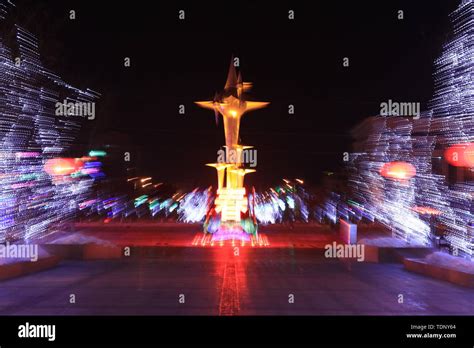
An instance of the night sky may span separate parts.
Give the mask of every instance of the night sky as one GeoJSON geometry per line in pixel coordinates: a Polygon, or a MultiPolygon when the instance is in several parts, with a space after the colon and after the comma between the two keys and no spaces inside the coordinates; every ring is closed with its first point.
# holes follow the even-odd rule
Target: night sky
{"type": "Polygon", "coordinates": [[[316,1],[296,4],[271,1],[200,2],[104,1],[27,1],[16,1],[18,23],[38,36],[44,64],[73,86],[92,89],[103,94],[97,105],[97,118],[83,127],[80,140],[85,146],[112,145],[120,151],[131,151],[141,173],[151,175],[158,181],[204,185],[216,183],[215,171],[203,164],[216,161],[216,152],[224,142],[222,119],[217,127],[213,112],[196,106],[193,101],[211,99],[224,85],[231,56],[239,56],[244,81],[253,82],[250,99],[272,102],[267,108],[246,114],[242,119],[240,136],[243,144],[255,146],[258,152],[257,172],[247,177],[245,182],[259,186],[269,185],[283,178],[299,177],[316,184],[324,170],[334,171],[341,167],[342,153],[351,150],[350,129],[363,118],[380,113],[380,103],[389,99],[408,102],[421,102],[424,109],[433,91],[433,61],[439,55],[451,29],[448,15],[456,8],[458,1],[316,1]],[[180,9],[186,10],[186,20],[180,21],[177,15],[180,9]],[[346,69],[342,64],[343,57],[350,57],[350,66],[346,69]],[[186,105],[185,116],[178,113],[178,104],[186,105]],[[131,57],[131,68],[124,67],[124,57],[131,57]],[[295,105],[295,115],[288,115],[288,104],[295,105]],[[289,9],[295,10],[295,21],[288,20],[289,9]],[[397,10],[404,10],[404,20],[397,20],[397,10]],[[70,9],[76,10],[76,20],[69,20],[70,9]]]}

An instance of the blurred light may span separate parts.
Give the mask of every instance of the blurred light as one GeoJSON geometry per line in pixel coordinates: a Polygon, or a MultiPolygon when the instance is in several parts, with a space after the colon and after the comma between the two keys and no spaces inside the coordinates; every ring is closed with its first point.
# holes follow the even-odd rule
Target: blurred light
{"type": "Polygon", "coordinates": [[[415,167],[411,164],[407,162],[388,162],[383,165],[380,171],[380,173],[383,177],[395,180],[402,181],[408,180],[416,175],[416,171],[415,167]]]}
{"type": "Polygon", "coordinates": [[[474,143],[465,143],[463,144],[456,144],[449,147],[444,153],[444,157],[447,162],[453,166],[458,167],[467,167],[471,168],[474,167],[474,143]]]}
{"type": "Polygon", "coordinates": [[[69,158],[54,158],[46,161],[44,168],[46,172],[50,175],[54,176],[65,175],[69,175],[81,169],[83,164],[80,160],[69,158]]]}
{"type": "Polygon", "coordinates": [[[104,151],[98,150],[92,150],[89,152],[89,156],[92,157],[103,157],[107,155],[108,154],[104,151]]]}

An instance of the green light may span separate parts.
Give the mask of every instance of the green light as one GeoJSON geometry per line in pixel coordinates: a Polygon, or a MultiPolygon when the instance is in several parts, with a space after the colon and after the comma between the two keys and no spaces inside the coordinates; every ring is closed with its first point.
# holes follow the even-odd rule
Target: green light
{"type": "Polygon", "coordinates": [[[92,150],[89,152],[89,156],[92,157],[103,157],[107,155],[108,154],[104,151],[98,150],[92,150]]]}
{"type": "Polygon", "coordinates": [[[148,196],[147,195],[143,195],[135,199],[134,204],[135,207],[137,207],[141,205],[147,201],[148,200],[148,196]]]}
{"type": "Polygon", "coordinates": [[[78,171],[73,173],[70,175],[72,178],[77,178],[85,175],[80,171],[78,171]]]}
{"type": "Polygon", "coordinates": [[[38,178],[38,175],[34,173],[30,173],[32,174],[25,174],[20,176],[20,180],[23,181],[25,181],[34,180],[38,178]]]}
{"type": "Polygon", "coordinates": [[[348,200],[348,203],[354,205],[361,207],[362,206],[358,203],[352,200],[348,200]]]}
{"type": "Polygon", "coordinates": [[[159,205],[159,201],[156,199],[155,199],[149,203],[149,208],[153,210],[153,209],[159,205]]]}

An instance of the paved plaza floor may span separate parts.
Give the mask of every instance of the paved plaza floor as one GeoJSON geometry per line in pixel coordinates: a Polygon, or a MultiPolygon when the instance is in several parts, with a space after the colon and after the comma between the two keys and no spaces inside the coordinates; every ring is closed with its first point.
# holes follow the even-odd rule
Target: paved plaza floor
{"type": "MultiPolygon", "coordinates": [[[[405,271],[401,264],[392,263],[382,264],[360,263],[355,261],[350,263],[324,258],[323,240],[330,240],[332,235],[326,231],[307,237],[293,235],[293,240],[298,239],[302,247],[295,243],[285,243],[281,235],[273,240],[280,240],[277,246],[262,248],[242,247],[238,249],[238,256],[232,246],[216,247],[170,246],[158,245],[159,250],[149,257],[138,257],[126,259],[98,261],[64,260],[57,267],[41,272],[0,282],[0,315],[474,315],[474,290],[405,271]]],[[[272,231],[267,231],[270,243],[272,239],[272,231]]],[[[186,238],[193,235],[187,232],[182,235],[186,238]]]]}

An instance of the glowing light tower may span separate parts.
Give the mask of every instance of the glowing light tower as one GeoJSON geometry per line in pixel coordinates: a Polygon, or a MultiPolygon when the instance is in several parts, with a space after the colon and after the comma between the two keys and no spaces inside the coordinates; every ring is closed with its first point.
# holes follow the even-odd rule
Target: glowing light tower
{"type": "Polygon", "coordinates": [[[245,100],[244,93],[251,89],[252,83],[242,82],[241,74],[237,74],[232,58],[224,90],[216,95],[212,101],[200,101],[195,103],[201,107],[214,110],[216,118],[222,114],[224,126],[226,154],[225,160],[206,165],[217,168],[218,182],[217,197],[206,218],[204,226],[205,232],[213,233],[213,240],[239,239],[250,240],[249,234],[257,234],[256,219],[249,212],[243,176],[256,170],[243,168],[242,153],[252,147],[239,144],[240,119],[246,112],[262,108],[268,105],[268,102],[260,102],[245,100]]]}

